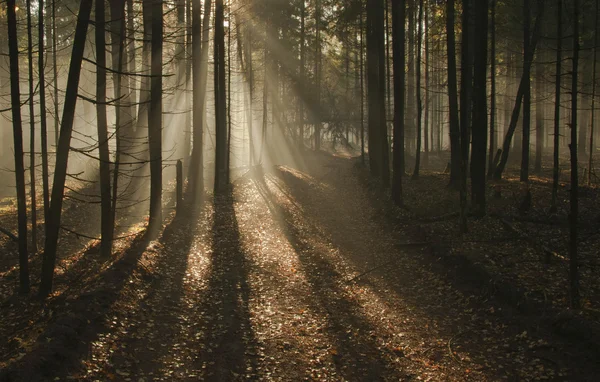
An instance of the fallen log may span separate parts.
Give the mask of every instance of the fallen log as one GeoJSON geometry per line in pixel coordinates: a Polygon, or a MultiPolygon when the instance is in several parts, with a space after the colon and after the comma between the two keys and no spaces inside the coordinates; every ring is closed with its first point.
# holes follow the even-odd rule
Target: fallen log
{"type": "Polygon", "coordinates": [[[18,242],[18,237],[8,230],[4,228],[0,227],[0,232],[3,233],[9,237],[15,242],[18,242]]]}
{"type": "Polygon", "coordinates": [[[546,246],[533,238],[523,231],[519,229],[513,225],[506,219],[500,216],[495,216],[500,221],[504,228],[519,236],[523,238],[527,241],[535,248],[541,251],[544,255],[544,263],[549,264],[553,256],[565,262],[566,258],[565,257],[550,249],[546,246]]]}

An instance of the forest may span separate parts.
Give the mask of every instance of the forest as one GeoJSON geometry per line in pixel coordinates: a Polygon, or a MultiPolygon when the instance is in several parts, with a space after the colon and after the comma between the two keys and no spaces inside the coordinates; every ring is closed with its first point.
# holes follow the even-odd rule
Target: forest
{"type": "Polygon", "coordinates": [[[300,380],[339,381],[596,380],[600,368],[600,116],[597,110],[599,0],[2,0],[0,10],[0,381],[300,380]]]}

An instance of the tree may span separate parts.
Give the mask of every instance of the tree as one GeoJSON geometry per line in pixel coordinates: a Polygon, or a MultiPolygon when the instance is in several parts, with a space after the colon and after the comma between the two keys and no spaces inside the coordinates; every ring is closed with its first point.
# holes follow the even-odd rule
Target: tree
{"type": "Polygon", "coordinates": [[[490,69],[491,75],[490,108],[489,149],[488,160],[488,178],[491,178],[493,174],[494,163],[494,159],[496,148],[496,60],[497,62],[496,53],[496,6],[497,0],[491,0],[491,13],[490,20],[491,24],[490,29],[491,38],[490,47],[491,51],[490,56],[491,65],[490,69]]]}
{"type": "Polygon", "coordinates": [[[457,74],[456,55],[456,47],[454,27],[454,21],[455,9],[454,0],[447,0],[446,5],[446,19],[447,41],[448,67],[448,90],[449,112],[449,119],[451,158],[450,186],[454,188],[458,188],[460,184],[461,164],[460,124],[459,118],[457,74]]]}
{"type": "Polygon", "coordinates": [[[215,194],[223,191],[226,186],[227,172],[227,138],[226,115],[226,99],[225,76],[225,50],[224,27],[224,9],[223,0],[216,0],[215,5],[214,63],[214,81],[215,103],[215,130],[216,134],[215,167],[215,177],[214,188],[215,194]]]}
{"type": "Polygon", "coordinates": [[[368,95],[369,141],[369,158],[371,171],[374,176],[380,178],[384,187],[389,186],[389,163],[387,137],[387,129],[385,123],[385,88],[384,21],[384,9],[383,0],[368,0],[367,5],[367,73],[368,95]]]}
{"type": "Polygon", "coordinates": [[[17,38],[17,23],[15,11],[15,0],[7,0],[7,15],[8,31],[11,98],[13,129],[16,185],[17,197],[18,231],[19,265],[19,289],[20,293],[25,294],[29,292],[30,285],[29,280],[27,238],[27,221],[24,166],[23,152],[22,122],[20,109],[21,105],[19,83],[19,67],[17,38]]]}
{"type": "Polygon", "coordinates": [[[557,212],[557,199],[559,176],[559,163],[560,127],[561,96],[562,60],[562,0],[557,0],[557,33],[555,83],[554,125],[553,154],[553,175],[552,196],[550,212],[557,212]]]}
{"type": "Polygon", "coordinates": [[[112,215],[111,198],[110,164],[108,131],[106,109],[106,57],[105,24],[105,4],[103,0],[96,0],[95,13],[95,34],[96,56],[96,109],[99,155],[99,172],[100,188],[101,210],[101,254],[104,256],[110,256],[112,249],[112,243],[114,228],[114,220],[112,215]]]}
{"type": "MultiPolygon", "coordinates": [[[[533,53],[528,53],[531,48],[530,43],[530,17],[531,0],[525,0],[523,7],[523,20],[524,24],[523,33],[523,73],[528,73],[528,75],[524,75],[523,78],[524,85],[523,86],[524,91],[523,100],[523,116],[522,120],[523,124],[523,135],[522,148],[521,165],[520,180],[526,183],[529,179],[529,154],[530,150],[531,96],[530,69],[533,59],[533,53]]],[[[537,19],[541,19],[542,14],[540,14],[537,19]]]]}
{"type": "Polygon", "coordinates": [[[521,107],[526,90],[527,84],[531,71],[531,65],[537,44],[540,35],[541,21],[544,10],[544,1],[538,1],[538,14],[534,26],[534,30],[530,42],[530,48],[527,49],[527,56],[523,60],[528,64],[523,66],[523,71],[517,92],[516,98],[504,140],[503,145],[500,162],[494,171],[494,179],[501,179],[505,167],[507,163],[512,138],[516,129],[521,107]]]}
{"type": "Polygon", "coordinates": [[[150,213],[148,230],[151,236],[155,236],[159,231],[162,221],[162,92],[162,65],[163,43],[163,0],[150,0],[152,3],[151,11],[152,19],[152,35],[151,42],[152,46],[151,55],[151,82],[150,105],[148,113],[148,129],[150,160],[150,173],[151,177],[150,192],[150,213]]]}
{"type": "Polygon", "coordinates": [[[487,51],[488,41],[487,37],[488,29],[488,1],[476,1],[474,5],[475,30],[474,53],[473,99],[472,155],[471,158],[471,169],[472,191],[473,208],[475,216],[483,216],[486,212],[486,157],[487,135],[487,90],[486,86],[487,78],[487,51]]]}
{"type": "Polygon", "coordinates": [[[393,54],[394,58],[393,62],[394,78],[394,123],[393,146],[393,165],[392,198],[397,206],[403,205],[402,180],[404,173],[404,108],[405,86],[405,17],[406,5],[404,0],[399,1],[392,1],[392,19],[393,41],[393,54]]]}
{"type": "Polygon", "coordinates": [[[44,0],[39,0],[38,12],[38,44],[39,48],[38,59],[39,83],[40,99],[40,126],[41,140],[42,162],[42,183],[43,193],[44,221],[46,222],[48,218],[49,206],[49,180],[48,157],[47,130],[46,105],[46,91],[45,76],[44,31],[44,0]]]}
{"type": "Polygon", "coordinates": [[[598,28],[599,24],[598,10],[599,6],[598,2],[596,2],[594,12],[595,16],[594,27],[594,44],[592,61],[593,59],[592,82],[591,109],[590,127],[589,150],[588,175],[588,185],[591,185],[592,180],[594,144],[595,124],[595,100],[596,94],[597,60],[597,52],[599,40],[598,28]]]}
{"type": "Polygon", "coordinates": [[[47,232],[45,242],[39,295],[44,298],[52,291],[52,287],[60,227],[69,152],[75,112],[81,68],[85,46],[87,32],[92,5],[92,0],[81,0],[75,32],[69,70],[59,139],[58,143],[49,217],[47,232]]]}
{"type": "Polygon", "coordinates": [[[30,131],[30,189],[32,230],[31,234],[32,240],[32,251],[37,253],[37,214],[36,185],[35,166],[36,168],[35,154],[36,150],[35,143],[35,116],[34,97],[33,58],[33,46],[31,13],[31,0],[26,0],[27,14],[27,37],[29,82],[29,109],[30,131]]]}
{"type": "Polygon", "coordinates": [[[423,107],[421,97],[421,73],[422,57],[423,11],[423,0],[420,0],[419,6],[417,46],[416,73],[416,90],[417,112],[417,119],[416,130],[417,136],[415,160],[415,166],[413,174],[413,179],[417,179],[419,175],[421,149],[422,133],[421,131],[422,127],[422,119],[423,107]]]}
{"type": "Polygon", "coordinates": [[[577,150],[578,144],[577,126],[578,120],[578,72],[580,43],[579,26],[579,0],[574,0],[573,7],[573,49],[572,66],[571,99],[571,141],[569,147],[570,151],[571,175],[570,207],[569,220],[569,248],[570,260],[569,264],[570,292],[570,300],[572,308],[578,309],[580,305],[579,278],[578,243],[578,217],[579,213],[578,198],[578,154],[577,150]]]}

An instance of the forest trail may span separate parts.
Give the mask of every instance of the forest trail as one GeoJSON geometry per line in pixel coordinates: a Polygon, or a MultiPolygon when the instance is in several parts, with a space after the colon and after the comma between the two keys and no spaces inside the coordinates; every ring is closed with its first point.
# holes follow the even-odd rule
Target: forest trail
{"type": "MultiPolygon", "coordinates": [[[[41,355],[32,351],[24,356],[13,378],[53,377],[86,380],[337,380],[369,381],[388,380],[589,380],[600,371],[592,354],[552,335],[502,305],[458,285],[436,263],[431,265],[420,249],[400,246],[411,239],[392,227],[374,206],[357,172],[355,158],[322,154],[308,160],[299,169],[283,165],[267,171],[256,170],[237,180],[231,192],[205,204],[199,216],[177,218],[168,225],[160,240],[135,244],[119,265],[107,270],[91,292],[70,302],[68,319],[60,318],[44,332],[47,339],[66,335],[55,332],[68,327],[76,334],[67,335],[72,350],[53,349],[63,357],[63,367],[28,367],[28,362],[41,355]]],[[[59,358],[55,353],[44,362],[59,358]]]]}

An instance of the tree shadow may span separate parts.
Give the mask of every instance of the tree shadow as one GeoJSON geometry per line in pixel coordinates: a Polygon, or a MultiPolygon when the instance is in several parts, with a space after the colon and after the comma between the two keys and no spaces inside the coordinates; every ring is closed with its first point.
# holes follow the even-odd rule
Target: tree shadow
{"type": "Polygon", "coordinates": [[[375,329],[361,311],[361,307],[349,292],[342,287],[343,277],[322,251],[322,244],[328,241],[324,236],[292,201],[282,202],[273,194],[266,180],[269,175],[253,177],[254,184],[286,238],[297,254],[307,280],[319,305],[325,312],[325,318],[327,322],[326,333],[332,340],[333,348],[329,350],[337,371],[347,380],[379,380],[387,378],[398,378],[398,364],[394,365],[394,354],[381,349],[376,340],[375,329]]]}
{"type": "Polygon", "coordinates": [[[214,197],[214,218],[211,232],[212,244],[211,267],[208,279],[208,287],[200,307],[201,317],[199,317],[203,334],[198,361],[199,367],[203,372],[202,378],[209,380],[222,380],[245,379],[254,374],[257,368],[257,342],[252,327],[249,308],[250,294],[250,287],[248,283],[249,265],[245,251],[242,246],[236,213],[234,207],[234,197],[231,189],[214,197]]]}

